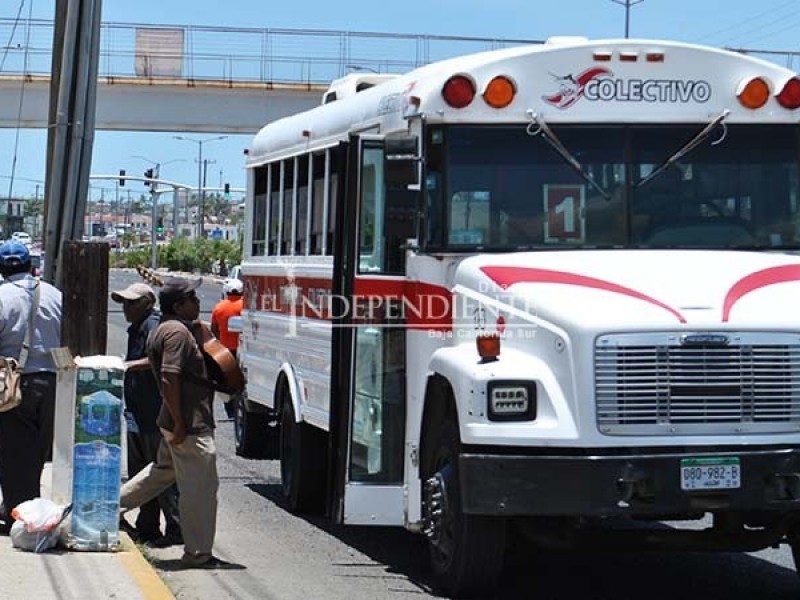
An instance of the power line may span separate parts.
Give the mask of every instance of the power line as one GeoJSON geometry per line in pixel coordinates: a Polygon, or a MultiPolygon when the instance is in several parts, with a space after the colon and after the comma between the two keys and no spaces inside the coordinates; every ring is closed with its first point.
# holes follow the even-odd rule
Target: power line
{"type": "MultiPolygon", "coordinates": [[[[18,10],[11,32],[8,43],[6,45],[2,60],[0,60],[0,72],[2,72],[4,64],[12,43],[16,29],[20,21],[21,14],[24,6],[25,0],[20,0],[20,4],[18,10]]],[[[30,15],[29,20],[30,22],[30,15]]]]}
{"type": "Polygon", "coordinates": [[[788,0],[781,4],[772,8],[763,11],[745,19],[743,21],[732,24],[710,33],[699,39],[702,40],[707,40],[721,34],[744,26],[753,25],[753,22],[765,16],[774,15],[779,10],[788,6],[796,5],[796,0],[788,0]]]}

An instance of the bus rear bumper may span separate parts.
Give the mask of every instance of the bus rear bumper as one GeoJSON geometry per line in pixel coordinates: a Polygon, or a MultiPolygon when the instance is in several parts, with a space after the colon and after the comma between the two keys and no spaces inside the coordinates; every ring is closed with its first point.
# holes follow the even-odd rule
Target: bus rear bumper
{"type": "Polygon", "coordinates": [[[786,512],[800,510],[800,447],[734,451],[730,449],[694,448],[687,452],[632,455],[592,454],[577,456],[533,456],[466,452],[461,454],[459,463],[462,509],[467,514],[518,516],[627,516],[662,518],[698,517],[707,512],[750,511],[786,512]],[[728,489],[682,490],[682,466],[696,459],[714,461],[736,459],[740,470],[739,487],[728,489]]]}

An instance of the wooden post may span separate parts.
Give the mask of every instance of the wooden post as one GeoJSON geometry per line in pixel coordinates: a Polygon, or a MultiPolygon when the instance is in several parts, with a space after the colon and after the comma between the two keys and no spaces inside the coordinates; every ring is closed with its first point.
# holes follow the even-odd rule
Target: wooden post
{"type": "Polygon", "coordinates": [[[107,340],[109,257],[109,244],[100,242],[88,242],[64,241],[62,249],[62,266],[63,270],[62,291],[63,297],[62,320],[62,346],[68,347],[74,356],[106,355],[107,340]]]}

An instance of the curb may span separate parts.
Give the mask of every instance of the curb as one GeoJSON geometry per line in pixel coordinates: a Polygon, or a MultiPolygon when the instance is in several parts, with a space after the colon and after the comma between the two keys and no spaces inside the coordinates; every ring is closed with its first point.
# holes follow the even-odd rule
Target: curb
{"type": "Polygon", "coordinates": [[[117,556],[124,567],[142,593],[143,598],[150,600],[175,600],[175,597],[160,577],[152,565],[147,560],[137,546],[126,532],[119,531],[122,550],[117,556]]]}

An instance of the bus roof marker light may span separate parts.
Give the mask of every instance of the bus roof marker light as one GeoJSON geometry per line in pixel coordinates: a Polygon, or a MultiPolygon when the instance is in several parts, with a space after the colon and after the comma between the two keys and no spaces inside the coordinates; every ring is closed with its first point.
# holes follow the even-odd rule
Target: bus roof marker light
{"type": "Polygon", "coordinates": [[[504,108],[512,102],[516,93],[516,87],[512,81],[506,76],[497,76],[492,79],[487,86],[483,94],[483,98],[488,105],[494,108],[499,109],[504,108]]]}
{"type": "Polygon", "coordinates": [[[754,109],[758,109],[765,105],[770,95],[770,87],[767,81],[761,77],[754,77],[750,79],[741,81],[737,92],[737,97],[742,105],[747,108],[754,109]]]}
{"type": "Polygon", "coordinates": [[[654,62],[663,63],[665,59],[664,53],[659,51],[651,51],[646,53],[646,62],[654,62]]]}
{"type": "Polygon", "coordinates": [[[781,106],[788,109],[795,109],[800,108],[800,79],[797,77],[793,77],[788,80],[776,97],[781,106]]]}
{"type": "Polygon", "coordinates": [[[449,106],[459,109],[464,108],[470,104],[474,98],[476,93],[475,85],[471,79],[464,75],[456,75],[449,78],[442,88],[442,95],[445,101],[449,106]]]}
{"type": "Polygon", "coordinates": [[[612,56],[612,52],[609,50],[596,50],[593,54],[593,59],[598,62],[607,62],[611,60],[612,56]]]}
{"type": "Polygon", "coordinates": [[[638,59],[638,52],[634,51],[621,51],[618,59],[622,62],[636,62],[638,59]]]}

